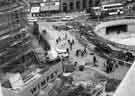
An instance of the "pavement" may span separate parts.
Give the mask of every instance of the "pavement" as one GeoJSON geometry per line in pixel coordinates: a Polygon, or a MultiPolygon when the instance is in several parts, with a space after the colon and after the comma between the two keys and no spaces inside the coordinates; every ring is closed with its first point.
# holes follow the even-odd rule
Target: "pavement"
{"type": "MultiPolygon", "coordinates": [[[[84,55],[82,58],[81,56],[77,57],[75,55],[76,50],[78,49],[82,49],[82,50],[84,49],[84,45],[80,43],[76,37],[76,35],[71,33],[72,32],[64,31],[58,31],[53,28],[52,25],[59,25],[64,24],[66,23],[61,21],[55,22],[42,22],[44,21],[40,22],[39,21],[40,31],[45,30],[47,30],[47,35],[45,36],[48,40],[51,45],[52,48],[56,48],[63,49],[69,48],[69,45],[67,41],[68,40],[73,40],[71,39],[75,40],[75,43],[72,50],[70,50],[70,59],[71,63],[73,63],[77,61],[78,63],[78,65],[84,65],[85,63],[89,63],[92,67],[93,65],[93,57],[94,55],[96,56],[98,61],[97,64],[99,69],[99,73],[101,71],[106,75],[106,73],[102,70],[104,70],[104,64],[105,60],[97,55],[97,54],[93,54],[93,51],[92,51],[88,49],[87,50],[87,55],[84,55]],[[59,37],[63,38],[62,39],[57,45],[56,43],[56,39],[59,37]],[[65,37],[65,34],[67,34],[67,39],[63,39],[65,37]]],[[[122,80],[124,77],[129,68],[125,66],[119,66],[119,68],[115,69],[115,71],[109,74],[107,74],[111,79],[112,78],[116,78],[114,79],[122,80]]],[[[90,20],[87,23],[86,20],[78,19],[76,20],[79,20],[84,23],[93,24],[90,20]]],[[[89,45],[93,48],[93,47],[88,41],[86,42],[90,44],[89,45]]],[[[77,18],[77,16],[79,17],[80,15],[79,13],[79,15],[75,15],[77,18]]],[[[73,14],[74,13],[70,14],[72,16],[73,14]]],[[[83,17],[84,16],[80,17],[83,18],[83,17]]],[[[98,70],[97,67],[96,70],[98,70]]]]}

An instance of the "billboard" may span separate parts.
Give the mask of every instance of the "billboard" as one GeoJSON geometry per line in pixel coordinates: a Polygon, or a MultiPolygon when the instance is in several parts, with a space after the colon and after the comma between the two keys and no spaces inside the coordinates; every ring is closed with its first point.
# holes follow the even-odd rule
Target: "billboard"
{"type": "Polygon", "coordinates": [[[40,7],[31,7],[31,13],[38,13],[40,11],[40,7]]]}
{"type": "Polygon", "coordinates": [[[59,10],[60,8],[60,2],[58,1],[54,2],[52,2],[40,3],[40,7],[41,7],[40,11],[48,11],[59,10]]]}
{"type": "Polygon", "coordinates": [[[47,88],[49,83],[56,79],[58,75],[60,75],[63,71],[63,66],[61,62],[60,62],[56,64],[51,66],[50,67],[46,72],[45,70],[45,73],[41,75],[36,74],[38,75],[36,75],[24,85],[27,85],[21,89],[23,90],[19,90],[18,94],[19,92],[20,95],[18,96],[38,96],[39,92],[43,89],[44,90],[47,88]]]}

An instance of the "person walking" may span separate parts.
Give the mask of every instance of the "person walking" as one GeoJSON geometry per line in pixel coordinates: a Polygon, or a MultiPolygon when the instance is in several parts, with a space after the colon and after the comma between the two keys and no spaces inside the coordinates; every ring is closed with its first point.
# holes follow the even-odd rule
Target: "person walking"
{"type": "Polygon", "coordinates": [[[65,41],[67,38],[67,33],[65,33],[65,41]]]}
{"type": "Polygon", "coordinates": [[[69,43],[70,49],[71,51],[72,49],[72,42],[69,43]]]}
{"type": "Polygon", "coordinates": [[[81,51],[81,57],[85,56],[84,55],[84,51],[82,49],[81,51]]]}
{"type": "Polygon", "coordinates": [[[83,52],[84,50],[84,54],[87,54],[87,48],[85,46],[83,52]]]}
{"type": "Polygon", "coordinates": [[[57,38],[56,41],[57,45],[59,42],[57,38]]]}
{"type": "Polygon", "coordinates": [[[70,46],[70,40],[67,40],[67,41],[70,46]]]}
{"type": "Polygon", "coordinates": [[[77,58],[79,55],[79,50],[77,48],[76,53],[77,58]]]}
{"type": "Polygon", "coordinates": [[[66,50],[69,55],[69,48],[66,49],[66,50]]]}
{"type": "Polygon", "coordinates": [[[96,66],[96,62],[97,62],[96,56],[93,56],[93,62],[94,66],[96,66]]]}
{"type": "Polygon", "coordinates": [[[58,43],[60,41],[61,43],[61,37],[59,35],[58,39],[58,43]]]}
{"type": "Polygon", "coordinates": [[[73,38],[72,40],[72,44],[73,46],[75,42],[73,38]]]}
{"type": "Polygon", "coordinates": [[[77,68],[78,62],[76,61],[75,60],[74,65],[75,70],[77,70],[77,68]]]}

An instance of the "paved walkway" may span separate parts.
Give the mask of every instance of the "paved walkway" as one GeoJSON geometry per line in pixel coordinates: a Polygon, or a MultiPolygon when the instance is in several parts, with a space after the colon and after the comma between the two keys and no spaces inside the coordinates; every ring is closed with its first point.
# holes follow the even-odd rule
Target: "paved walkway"
{"type": "MultiPolygon", "coordinates": [[[[78,63],[78,65],[83,65],[87,62],[92,65],[93,65],[93,54],[90,54],[94,52],[91,52],[93,51],[87,50],[88,54],[82,57],[80,56],[81,57],[77,57],[76,58],[75,53],[77,49],[82,49],[83,51],[84,47],[84,46],[78,42],[77,38],[76,38],[75,34],[71,34],[70,32],[66,31],[57,31],[51,26],[54,25],[60,25],[65,23],[63,22],[41,22],[39,23],[40,25],[40,31],[44,30],[44,29],[48,31],[46,32],[48,32],[46,37],[49,41],[52,47],[52,48],[56,48],[63,49],[69,48],[69,44],[68,44],[67,40],[71,40],[74,39],[75,41],[75,45],[74,45],[72,50],[70,52],[70,57],[71,63],[74,63],[76,60],[78,63]],[[67,34],[67,38],[66,40],[62,39],[64,40],[60,40],[62,41],[58,44],[56,44],[56,39],[59,37],[64,38],[65,36],[65,34],[67,34]]],[[[119,68],[115,69],[115,71],[110,74],[108,74],[110,78],[111,77],[121,80],[122,78],[123,80],[123,78],[125,75],[128,69],[126,66],[120,66],[119,68]]],[[[95,54],[94,55],[97,57],[98,63],[97,63],[100,69],[98,70],[104,70],[104,66],[103,68],[105,60],[104,59],[100,57],[95,54]]],[[[91,47],[93,46],[91,45],[90,45],[91,47]]],[[[88,41],[87,42],[90,44],[88,41]]]]}
{"type": "MultiPolygon", "coordinates": [[[[76,40],[75,36],[74,36],[68,32],[66,31],[59,31],[61,32],[57,31],[51,27],[51,25],[56,24],[56,23],[53,23],[43,22],[39,24],[41,25],[40,30],[43,30],[45,27],[48,32],[48,35],[50,36],[47,37],[52,47],[55,48],[64,49],[69,48],[69,44],[68,44],[67,40],[73,40],[71,39],[75,40],[75,45],[74,45],[72,50],[70,52],[70,60],[74,62],[76,61],[80,64],[78,65],[84,65],[86,61],[92,63],[92,58],[90,58],[94,56],[86,55],[82,58],[80,55],[80,57],[76,57],[75,55],[76,49],[82,49],[83,51],[84,47],[84,46],[79,43],[78,40],[76,40]],[[65,36],[65,34],[67,34],[67,38],[66,40],[62,40],[62,41],[58,43],[60,44],[56,44],[56,39],[59,37],[64,38],[65,36]]],[[[58,24],[58,22],[57,23],[57,25],[62,23],[60,21],[58,24]]],[[[88,54],[90,53],[89,51],[88,54]]]]}

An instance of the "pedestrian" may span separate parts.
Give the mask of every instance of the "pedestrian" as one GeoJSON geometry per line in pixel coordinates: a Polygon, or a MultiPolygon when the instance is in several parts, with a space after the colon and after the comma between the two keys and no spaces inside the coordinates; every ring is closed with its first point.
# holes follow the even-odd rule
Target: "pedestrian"
{"type": "Polygon", "coordinates": [[[67,38],[67,34],[65,34],[65,41],[67,38]]]}
{"type": "Polygon", "coordinates": [[[96,56],[93,56],[93,60],[94,66],[96,66],[96,62],[97,62],[96,56]]]}
{"type": "Polygon", "coordinates": [[[73,44],[70,40],[70,44],[72,47],[73,44]]]}
{"type": "Polygon", "coordinates": [[[76,53],[77,58],[79,55],[79,50],[77,48],[76,53]]]}
{"type": "Polygon", "coordinates": [[[106,72],[109,73],[110,73],[110,70],[109,63],[107,63],[106,68],[106,72]]]}
{"type": "Polygon", "coordinates": [[[72,50],[72,45],[70,43],[70,50],[72,50]]]}
{"type": "Polygon", "coordinates": [[[69,45],[70,45],[70,40],[67,40],[69,45]]]}
{"type": "Polygon", "coordinates": [[[61,41],[60,35],[58,38],[58,41],[61,41]]]}
{"type": "Polygon", "coordinates": [[[78,56],[81,56],[81,49],[79,49],[78,52],[78,56]]]}
{"type": "Polygon", "coordinates": [[[104,64],[104,69],[106,73],[106,68],[107,66],[106,61],[102,64],[104,64]]]}
{"type": "Polygon", "coordinates": [[[84,54],[87,54],[87,48],[85,47],[83,51],[84,51],[84,54]]]}
{"type": "Polygon", "coordinates": [[[74,45],[74,43],[75,43],[73,39],[72,40],[72,45],[74,45]]]}
{"type": "Polygon", "coordinates": [[[66,49],[66,50],[69,55],[69,48],[66,49]]]}
{"type": "Polygon", "coordinates": [[[110,64],[109,59],[107,59],[106,64],[106,72],[109,73],[110,73],[110,67],[109,62],[110,64]]]}
{"type": "Polygon", "coordinates": [[[76,61],[75,60],[74,65],[75,71],[77,68],[78,62],[76,61]]]}
{"type": "Polygon", "coordinates": [[[84,57],[85,53],[84,54],[84,50],[81,50],[81,57],[84,57]]]}
{"type": "Polygon", "coordinates": [[[109,73],[113,71],[113,65],[114,67],[112,60],[108,59],[107,62],[107,68],[106,72],[109,73]]]}
{"type": "Polygon", "coordinates": [[[59,42],[57,38],[56,41],[57,45],[59,42]]]}

